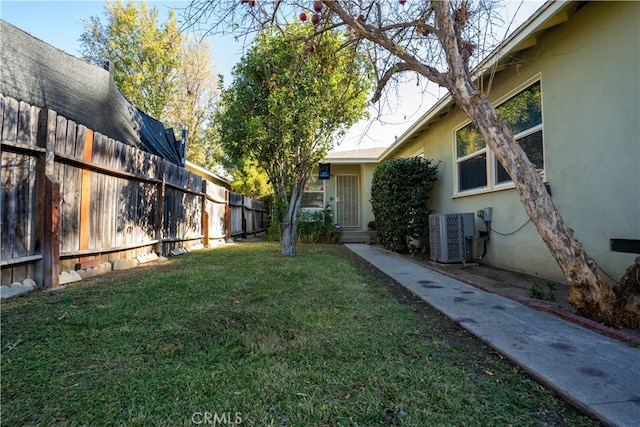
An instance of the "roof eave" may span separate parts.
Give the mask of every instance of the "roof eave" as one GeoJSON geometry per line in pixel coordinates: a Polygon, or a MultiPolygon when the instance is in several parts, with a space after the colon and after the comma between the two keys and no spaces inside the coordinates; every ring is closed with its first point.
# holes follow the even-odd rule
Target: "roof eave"
{"type": "Polygon", "coordinates": [[[191,168],[195,170],[197,170],[204,174],[208,175],[217,180],[227,185],[230,185],[230,181],[216,173],[212,171],[202,167],[194,163],[187,160],[185,163],[185,167],[191,168]]]}
{"type": "Polygon", "coordinates": [[[359,164],[373,164],[379,162],[378,158],[344,158],[336,157],[334,158],[326,158],[324,162],[335,164],[352,164],[350,163],[359,164]]]}
{"type": "MultiPolygon", "coordinates": [[[[563,9],[573,2],[550,0],[544,4],[526,21],[522,24],[494,50],[495,51],[477,65],[472,71],[472,75],[474,80],[479,78],[489,71],[508,55],[520,50],[520,45],[526,45],[525,41],[535,33],[535,32],[548,27],[545,23],[550,20],[563,9]]],[[[437,120],[453,102],[449,93],[442,98],[419,119],[397,138],[395,142],[385,149],[379,157],[378,161],[383,161],[399,148],[414,138],[415,134],[428,124],[437,120]]]]}
{"type": "Polygon", "coordinates": [[[527,46],[527,40],[536,32],[554,25],[552,18],[558,14],[561,10],[565,9],[573,2],[569,1],[564,1],[550,0],[537,9],[532,16],[523,23],[510,35],[487,57],[478,64],[472,71],[472,78],[477,79],[493,69],[499,62],[509,55],[519,51],[523,49],[522,45],[527,46]]]}

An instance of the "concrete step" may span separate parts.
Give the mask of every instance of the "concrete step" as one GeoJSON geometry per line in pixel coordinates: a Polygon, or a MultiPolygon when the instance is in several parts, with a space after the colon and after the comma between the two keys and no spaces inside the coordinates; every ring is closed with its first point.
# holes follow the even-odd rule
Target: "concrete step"
{"type": "Polygon", "coordinates": [[[339,243],[362,243],[371,244],[373,240],[376,236],[376,231],[343,231],[340,238],[339,243]]]}

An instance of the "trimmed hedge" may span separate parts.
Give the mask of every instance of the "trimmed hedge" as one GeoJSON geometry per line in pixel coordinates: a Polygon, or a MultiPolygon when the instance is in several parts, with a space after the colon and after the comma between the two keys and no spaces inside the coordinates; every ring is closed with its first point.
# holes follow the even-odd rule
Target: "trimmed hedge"
{"type": "Polygon", "coordinates": [[[438,165],[421,157],[398,158],[387,161],[376,168],[373,176],[371,194],[371,202],[376,224],[378,237],[382,245],[391,250],[400,252],[409,250],[409,240],[425,238],[428,232],[428,216],[431,211],[428,206],[428,202],[436,177],[438,165]]]}

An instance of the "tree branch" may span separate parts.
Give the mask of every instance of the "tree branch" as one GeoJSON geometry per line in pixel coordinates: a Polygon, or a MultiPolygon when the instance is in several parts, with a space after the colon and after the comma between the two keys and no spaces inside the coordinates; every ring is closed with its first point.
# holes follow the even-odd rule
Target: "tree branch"
{"type": "Polygon", "coordinates": [[[421,21],[416,20],[409,22],[400,22],[385,26],[380,28],[380,31],[384,32],[396,29],[404,29],[415,28],[420,30],[421,34],[436,33],[436,28],[421,21]]]}
{"type": "MultiPolygon", "coordinates": [[[[324,3],[330,10],[340,17],[340,19],[358,35],[363,38],[367,39],[382,47],[403,61],[403,71],[412,70],[422,75],[431,81],[442,86],[448,87],[449,80],[447,74],[439,71],[435,68],[422,63],[416,56],[410,53],[402,46],[391,39],[379,28],[362,22],[357,19],[344,9],[340,2],[328,1],[324,3]]],[[[373,99],[379,99],[379,93],[383,87],[379,84],[373,99]]],[[[385,79],[386,73],[380,81],[388,82],[389,78],[385,79]]],[[[421,28],[427,24],[421,24],[421,28]]],[[[436,30],[431,27],[430,29],[436,30]]]]}
{"type": "Polygon", "coordinates": [[[434,2],[435,13],[438,30],[436,34],[441,44],[446,56],[450,71],[448,78],[450,79],[448,88],[452,89],[456,81],[466,83],[471,81],[470,76],[468,62],[459,51],[459,40],[454,21],[450,11],[450,5],[448,1],[446,2],[434,2]]]}
{"type": "Polygon", "coordinates": [[[387,83],[391,78],[394,74],[406,71],[412,70],[409,64],[402,62],[395,64],[385,72],[383,76],[379,80],[375,91],[373,96],[371,100],[372,103],[376,103],[380,98],[383,90],[387,83]]]}

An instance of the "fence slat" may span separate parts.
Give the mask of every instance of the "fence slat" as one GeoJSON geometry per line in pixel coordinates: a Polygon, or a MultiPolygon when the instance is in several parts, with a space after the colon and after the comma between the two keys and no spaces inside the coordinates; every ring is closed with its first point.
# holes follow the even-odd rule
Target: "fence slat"
{"type": "Polygon", "coordinates": [[[15,99],[4,97],[3,116],[3,122],[1,135],[2,137],[2,141],[17,142],[19,103],[15,99]]]}
{"type": "MultiPolygon", "coordinates": [[[[90,230],[89,226],[90,222],[89,218],[90,214],[91,192],[91,171],[83,168],[81,173],[79,217],[79,249],[84,250],[89,249],[89,238],[90,230]]],[[[93,132],[89,129],[83,126],[79,126],[77,135],[78,141],[76,145],[76,157],[80,158],[84,161],[91,162],[92,158],[93,136],[93,132]]],[[[80,259],[80,262],[88,261],[88,259],[80,259]]]]}
{"type": "MultiPolygon", "coordinates": [[[[92,190],[92,196],[90,200],[89,232],[89,248],[96,248],[103,247],[102,242],[102,207],[104,187],[104,181],[105,175],[97,173],[92,173],[90,185],[92,190]]],[[[101,134],[95,131],[92,147],[92,162],[99,164],[102,155],[100,143],[101,139],[101,134]]]]}
{"type": "MultiPolygon", "coordinates": [[[[37,225],[38,221],[38,210],[37,178],[42,155],[31,155],[29,158],[28,186],[29,190],[29,199],[25,217],[28,216],[27,228],[26,232],[27,234],[28,256],[37,256],[36,249],[39,226],[37,225]]],[[[41,109],[34,106],[29,109],[30,119],[28,143],[31,147],[37,146],[40,113],[41,109]]],[[[35,263],[31,263],[27,265],[26,276],[32,278],[37,277],[35,263]]]]}
{"type": "MultiPolygon", "coordinates": [[[[63,192],[61,197],[64,202],[62,206],[62,220],[63,228],[61,234],[61,252],[77,250],[79,248],[80,218],[82,171],[78,168],[71,165],[64,165],[63,174],[60,178],[61,188],[63,192]]],[[[76,123],[67,119],[66,128],[65,155],[76,157],[77,136],[76,123]]]]}
{"type": "Polygon", "coordinates": [[[60,184],[47,178],[45,184],[44,246],[43,251],[44,257],[43,261],[44,267],[44,286],[47,288],[53,288],[57,287],[59,283],[60,265],[59,261],[60,247],[60,226],[59,222],[60,214],[60,184]]]}
{"type": "Polygon", "coordinates": [[[4,110],[5,104],[5,98],[1,93],[0,95],[0,139],[1,137],[3,142],[4,141],[3,130],[3,126],[5,114],[4,110]]]}
{"type": "Polygon", "coordinates": [[[170,249],[199,241],[229,237],[234,229],[240,233],[260,231],[260,213],[255,210],[262,205],[210,182],[184,168],[93,131],[50,110],[37,108],[0,95],[0,132],[2,136],[1,178],[2,198],[2,283],[8,280],[20,280],[32,276],[48,286],[56,286],[56,271],[75,268],[77,264],[97,258],[102,261],[120,257],[129,257],[148,252],[152,247],[166,255],[170,249]],[[228,209],[234,203],[233,211],[228,209]]]}
{"type": "MultiPolygon", "coordinates": [[[[18,194],[18,185],[19,155],[14,153],[3,150],[1,156],[1,174],[3,183],[1,196],[2,204],[2,230],[0,256],[4,259],[9,259],[13,257],[16,250],[16,246],[20,244],[16,235],[18,194]]],[[[10,98],[5,98],[3,105],[3,117],[2,126],[0,133],[2,137],[2,141],[6,141],[16,143],[18,135],[18,120],[19,102],[10,98]]],[[[3,271],[2,278],[2,284],[10,284],[13,280],[13,270],[3,271]]]]}
{"type": "MultiPolygon", "coordinates": [[[[2,259],[9,259],[13,257],[14,248],[16,241],[15,231],[16,227],[15,220],[16,222],[16,189],[15,168],[18,154],[5,151],[2,152],[1,173],[3,183],[2,190],[2,219],[1,254],[2,259]]],[[[8,284],[12,280],[10,275],[6,278],[3,274],[3,279],[2,284],[8,284]]]]}
{"type": "Polygon", "coordinates": [[[32,119],[32,110],[30,105],[24,102],[20,102],[19,105],[18,121],[17,132],[17,137],[16,142],[21,144],[30,145],[32,138],[32,130],[33,130],[31,121],[32,119]]]}

